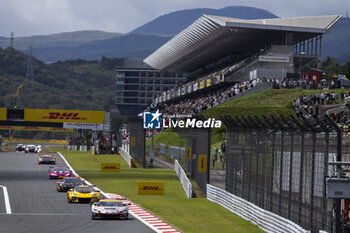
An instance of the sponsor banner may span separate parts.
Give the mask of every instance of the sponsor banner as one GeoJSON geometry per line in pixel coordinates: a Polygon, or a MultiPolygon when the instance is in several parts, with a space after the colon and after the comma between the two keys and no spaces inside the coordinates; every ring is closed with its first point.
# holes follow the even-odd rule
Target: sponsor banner
{"type": "Polygon", "coordinates": [[[212,80],[208,79],[206,81],[206,87],[212,86],[211,85],[211,81],[212,80]]]}
{"type": "Polygon", "coordinates": [[[215,80],[216,84],[220,83],[221,81],[221,74],[217,74],[219,75],[216,75],[216,79],[215,80]]]}
{"type": "Polygon", "coordinates": [[[135,137],[131,137],[130,140],[130,146],[135,147],[136,145],[136,138],[135,137]]]}
{"type": "Polygon", "coordinates": [[[120,163],[101,163],[101,172],[120,172],[120,163]]]}
{"type": "Polygon", "coordinates": [[[64,122],[87,123],[104,123],[105,115],[105,111],[95,111],[73,110],[65,110],[45,109],[24,109],[24,121],[53,122],[64,122]]]}
{"type": "Polygon", "coordinates": [[[309,74],[309,79],[310,77],[309,81],[311,81],[315,84],[318,84],[320,82],[321,76],[321,71],[319,70],[314,69],[310,69],[309,74]]]}
{"type": "Polygon", "coordinates": [[[180,96],[181,94],[181,90],[182,89],[178,88],[177,87],[176,96],[180,96]]]}
{"type": "Polygon", "coordinates": [[[199,84],[199,89],[203,89],[204,87],[204,81],[201,81],[199,84]]]}
{"type": "Polygon", "coordinates": [[[197,91],[198,89],[198,83],[197,82],[193,84],[193,91],[197,91]]]}
{"type": "Polygon", "coordinates": [[[191,93],[192,91],[192,85],[191,84],[187,86],[187,93],[191,93]]]}
{"type": "Polygon", "coordinates": [[[99,130],[103,130],[103,124],[86,123],[71,123],[67,122],[69,123],[63,123],[63,128],[76,129],[84,129],[99,130]]]}
{"type": "Polygon", "coordinates": [[[287,56],[259,56],[259,61],[264,62],[275,62],[288,63],[289,61],[289,57],[287,56]]]}
{"type": "Polygon", "coordinates": [[[27,131],[41,131],[58,132],[74,132],[74,130],[73,129],[61,128],[49,127],[45,127],[27,126],[14,126],[0,125],[0,130],[10,130],[27,131]]]}
{"type": "Polygon", "coordinates": [[[198,158],[198,172],[206,172],[207,170],[207,155],[199,155],[198,158]]]}
{"type": "Polygon", "coordinates": [[[6,121],[7,119],[7,108],[0,108],[0,120],[6,121]]]}
{"type": "Polygon", "coordinates": [[[187,88],[183,87],[181,89],[181,95],[185,95],[186,93],[186,89],[187,88]]]}
{"type": "Polygon", "coordinates": [[[186,159],[188,159],[188,161],[191,157],[191,148],[190,147],[186,147],[186,159]]]}
{"type": "Polygon", "coordinates": [[[165,182],[159,181],[138,181],[137,188],[138,186],[138,195],[164,195],[165,191],[165,182]]]}

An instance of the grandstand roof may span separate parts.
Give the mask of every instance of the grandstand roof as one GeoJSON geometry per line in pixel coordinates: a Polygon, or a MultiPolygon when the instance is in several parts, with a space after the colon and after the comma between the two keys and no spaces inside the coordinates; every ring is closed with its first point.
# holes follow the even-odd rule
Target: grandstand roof
{"type": "Polygon", "coordinates": [[[156,69],[179,72],[189,72],[209,63],[215,61],[228,55],[237,54],[243,54],[254,49],[263,48],[270,42],[278,38],[285,36],[285,32],[293,32],[293,44],[303,41],[324,33],[342,17],[338,15],[289,18],[260,19],[254,20],[249,20],[209,15],[203,15],[193,23],[157,50],[143,61],[156,69]]]}

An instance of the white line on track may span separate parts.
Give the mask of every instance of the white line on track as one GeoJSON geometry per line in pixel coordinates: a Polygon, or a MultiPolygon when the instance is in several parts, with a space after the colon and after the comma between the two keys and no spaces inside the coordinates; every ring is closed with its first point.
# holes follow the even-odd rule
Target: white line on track
{"type": "Polygon", "coordinates": [[[4,198],[6,210],[6,214],[12,214],[10,203],[8,194],[7,189],[7,187],[0,185],[1,188],[2,186],[3,190],[4,198]]]}
{"type": "MultiPolygon", "coordinates": [[[[11,215],[22,215],[39,216],[70,216],[83,215],[85,214],[80,214],[64,213],[14,213],[11,215]]],[[[0,213],[0,215],[5,215],[5,213],[0,213]]]]}

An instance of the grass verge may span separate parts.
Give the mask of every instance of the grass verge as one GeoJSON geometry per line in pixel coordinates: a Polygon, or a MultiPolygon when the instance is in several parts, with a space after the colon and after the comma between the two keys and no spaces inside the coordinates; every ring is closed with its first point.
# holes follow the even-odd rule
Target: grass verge
{"type": "Polygon", "coordinates": [[[128,168],[125,162],[123,164],[122,158],[117,155],[90,155],[89,153],[64,150],[60,149],[60,151],[79,174],[102,189],[106,192],[119,194],[128,197],[128,198],[180,230],[187,233],[195,233],[240,232],[263,232],[259,228],[235,215],[218,205],[209,201],[205,198],[195,198],[187,199],[174,170],[170,169],[134,169],[128,168]],[[137,180],[165,181],[165,195],[152,196],[137,194],[137,180]],[[101,162],[120,162],[122,169],[120,173],[103,173],[98,170],[101,162]]]}

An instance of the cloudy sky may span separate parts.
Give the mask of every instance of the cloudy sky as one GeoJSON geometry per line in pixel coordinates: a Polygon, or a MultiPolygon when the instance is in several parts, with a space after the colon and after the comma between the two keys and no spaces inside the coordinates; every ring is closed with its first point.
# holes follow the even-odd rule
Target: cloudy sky
{"type": "Polygon", "coordinates": [[[15,32],[15,37],[35,35],[43,35],[62,32],[66,32],[82,30],[100,30],[112,32],[119,32],[126,33],[163,14],[178,10],[197,8],[220,8],[237,5],[251,6],[267,10],[281,17],[290,17],[320,15],[335,14],[340,14],[345,16],[350,9],[350,0],[245,0],[0,0],[0,36],[10,37],[11,32],[15,32]]]}

